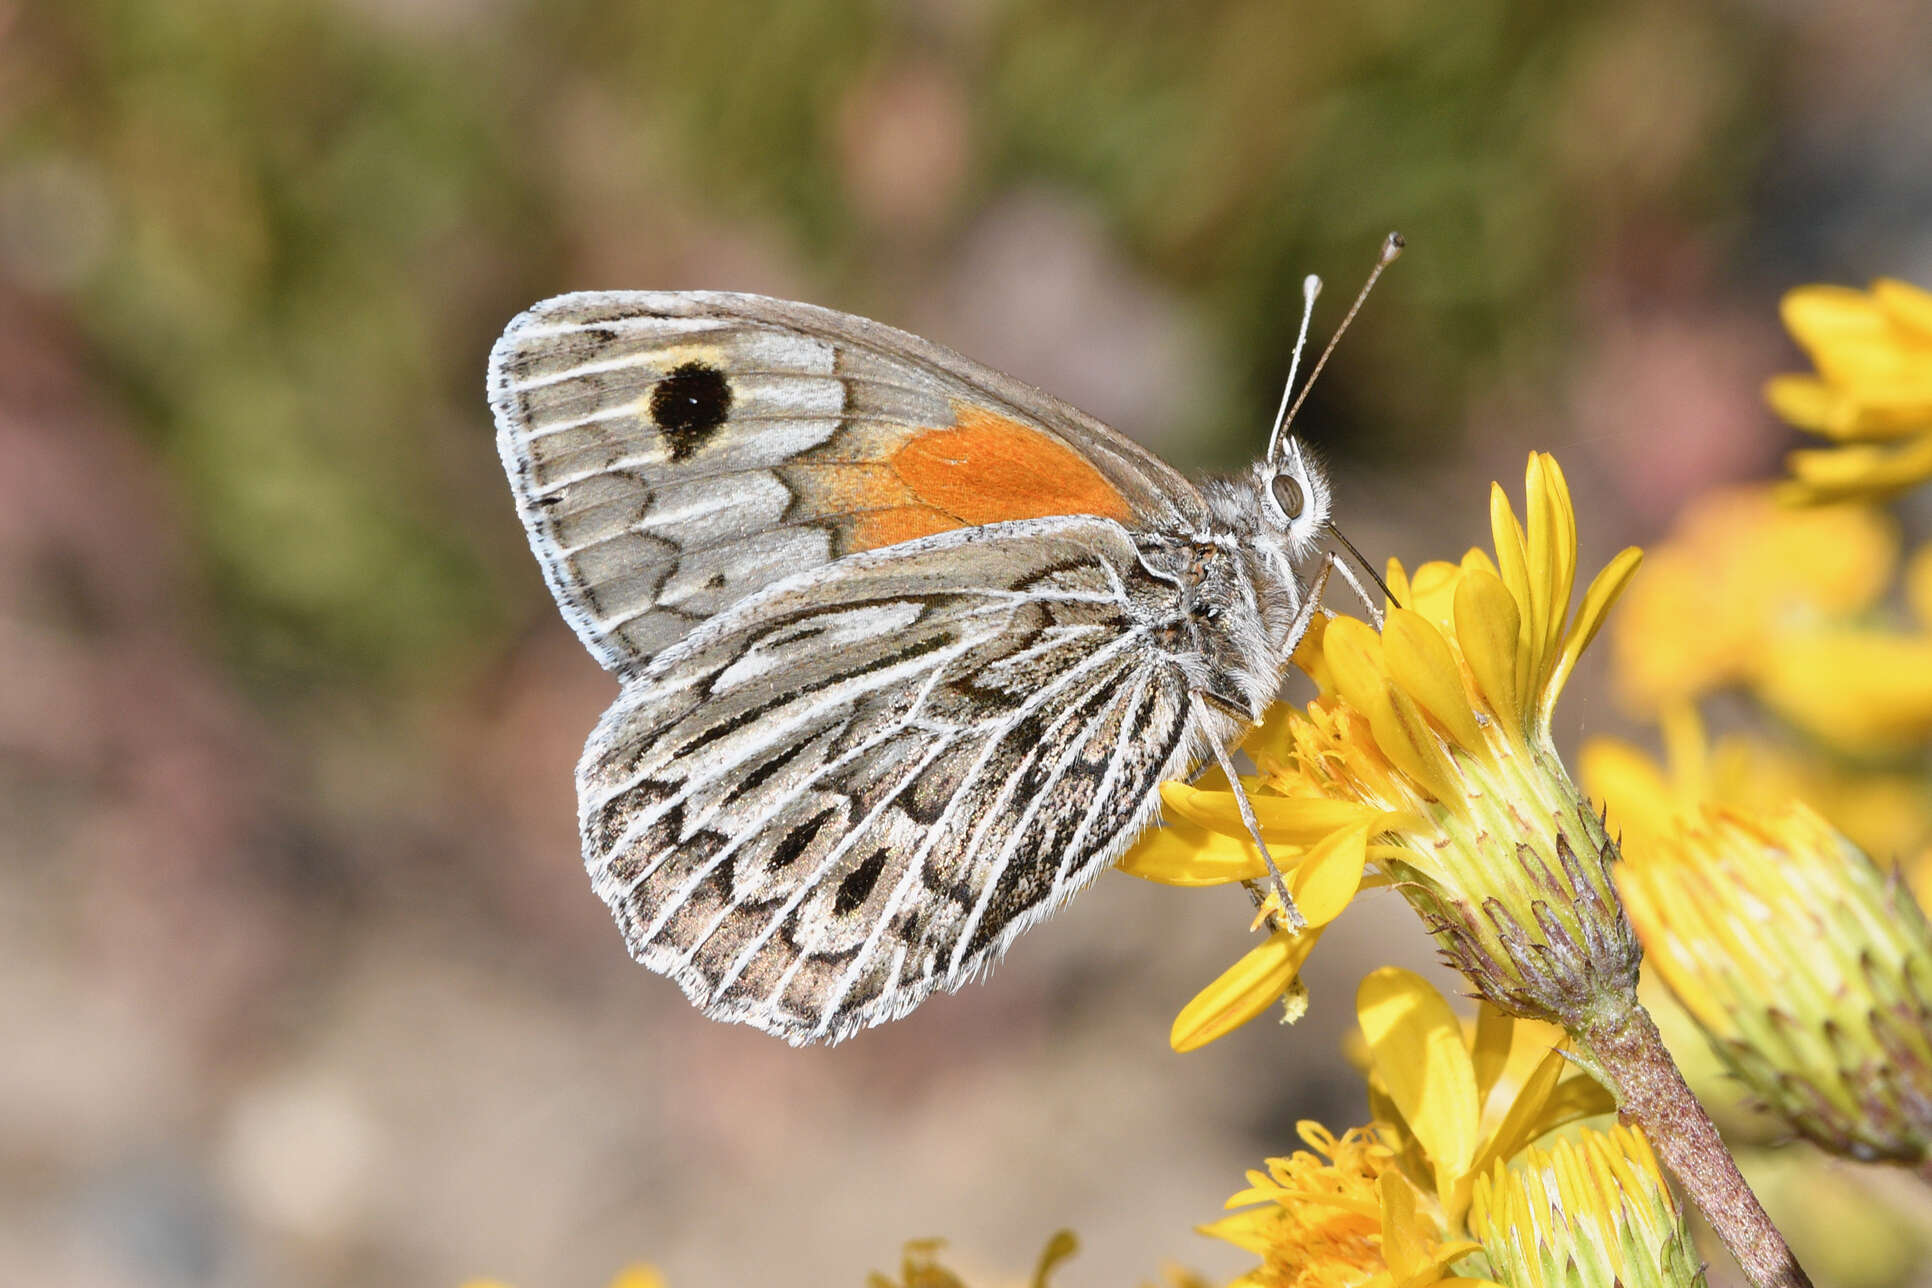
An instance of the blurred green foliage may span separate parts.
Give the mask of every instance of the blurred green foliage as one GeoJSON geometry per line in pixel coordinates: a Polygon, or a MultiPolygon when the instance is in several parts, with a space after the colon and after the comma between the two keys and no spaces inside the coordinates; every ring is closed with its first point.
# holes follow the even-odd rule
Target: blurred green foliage
{"type": "Polygon", "coordinates": [[[881,231],[855,211],[837,140],[855,87],[907,57],[934,63],[962,92],[972,139],[960,193],[914,256],[943,257],[978,209],[1011,187],[1041,180],[1082,195],[1143,270],[1196,308],[1242,381],[1198,411],[1202,427],[1254,426],[1272,405],[1308,270],[1350,291],[1388,228],[1402,228],[1415,247],[1323,397],[1326,422],[1350,447],[1372,453],[1439,451],[1499,372],[1541,372],[1559,350],[1580,282],[1644,242],[1630,230],[1663,219],[1721,255],[1763,140],[1755,111],[1764,73],[1748,11],[1706,4],[1433,5],[1407,0],[1327,7],[1252,0],[953,4],[432,0],[66,0],[21,11],[6,41],[0,170],[76,167],[108,213],[102,251],[55,288],[178,480],[235,660],[263,681],[454,675],[499,644],[534,581],[496,477],[480,375],[487,343],[516,308],[562,288],[651,282],[583,280],[607,262],[668,265],[706,220],[755,221],[831,303],[889,304],[905,258],[876,255],[881,231]]]}

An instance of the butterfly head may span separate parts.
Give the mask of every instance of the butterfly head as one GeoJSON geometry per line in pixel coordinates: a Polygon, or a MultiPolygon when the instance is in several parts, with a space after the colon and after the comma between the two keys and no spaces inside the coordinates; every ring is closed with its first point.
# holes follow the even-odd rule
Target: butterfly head
{"type": "Polygon", "coordinates": [[[1312,553],[1329,524],[1331,500],[1326,474],[1311,450],[1293,436],[1284,436],[1269,455],[1254,466],[1262,527],[1279,535],[1292,561],[1297,562],[1312,553]]]}

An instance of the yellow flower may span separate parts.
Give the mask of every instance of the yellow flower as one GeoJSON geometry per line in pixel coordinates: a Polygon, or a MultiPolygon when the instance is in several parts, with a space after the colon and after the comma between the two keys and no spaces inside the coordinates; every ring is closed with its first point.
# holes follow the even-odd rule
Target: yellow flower
{"type": "Polygon", "coordinates": [[[1932,738],[1932,633],[1907,633],[1876,628],[1844,627],[1801,635],[1776,637],[1767,642],[1762,669],[1754,690],[1770,710],[1841,752],[1856,756],[1880,756],[1908,751],[1932,738]]]}
{"type": "Polygon", "coordinates": [[[1932,850],[1932,796],[1923,777],[1905,770],[1846,766],[1813,750],[1780,745],[1747,733],[1731,733],[1709,741],[1694,707],[1672,707],[1661,715],[1666,765],[1621,740],[1599,737],[1586,742],[1579,757],[1580,777],[1591,795],[1606,805],[1610,826],[1621,835],[1621,848],[1627,853],[1676,828],[1682,818],[1695,817],[1705,803],[1730,806],[1746,814],[1770,812],[1798,799],[1813,807],[1863,850],[1887,861],[1932,850]]]}
{"type": "Polygon", "coordinates": [[[666,1288],[666,1281],[662,1273],[653,1266],[639,1263],[625,1268],[612,1281],[608,1288],[666,1288]]]}
{"type": "Polygon", "coordinates": [[[1871,606],[1882,595],[1896,567],[1898,536],[1891,520],[1863,506],[1844,505],[1795,510],[1780,506],[1767,488],[1735,488],[1710,493],[1690,505],[1667,540],[1650,553],[1644,574],[1627,596],[1611,639],[1618,693],[1634,711],[1647,715],[1724,687],[1754,682],[1764,670],[1769,642],[1840,624],[1871,606]]]}
{"type": "Polygon", "coordinates": [[[1776,376],[1765,389],[1771,407],[1791,424],[1833,441],[1835,448],[1794,452],[1788,461],[1794,478],[1783,489],[1788,499],[1803,502],[1887,496],[1932,478],[1932,294],[1904,282],[1880,278],[1868,293],[1837,286],[1806,286],[1788,292],[1780,308],[1788,330],[1813,361],[1817,374],[1776,376]]]}
{"type": "Polygon", "coordinates": [[[1651,715],[1728,686],[1746,687],[1782,719],[1842,752],[1865,758],[1912,750],[1932,737],[1932,554],[1920,549],[1906,569],[1904,593],[1918,620],[1908,628],[1870,620],[1898,565],[1899,541],[1893,520],[1862,505],[1834,505],[1795,510],[1779,506],[1765,490],[1740,489],[1712,494],[1693,505],[1670,538],[1652,554],[1645,578],[1632,589],[1612,639],[1619,693],[1633,710],[1651,715]]]}
{"type": "MultiPolygon", "coordinates": [[[[910,1240],[903,1246],[900,1273],[895,1279],[875,1272],[867,1276],[867,1288],[966,1288],[966,1282],[938,1263],[938,1252],[946,1245],[943,1239],[910,1240]]],[[[1048,1288],[1049,1279],[1055,1268],[1078,1251],[1078,1241],[1070,1231],[1060,1230],[1052,1236],[1037,1262],[1034,1274],[1029,1281],[1030,1288],[1048,1288]]]]}
{"type": "Polygon", "coordinates": [[[1250,1171],[1248,1187],[1228,1200],[1227,1207],[1247,1209],[1202,1229],[1256,1254],[1263,1263],[1238,1283],[1245,1288],[1406,1288],[1441,1282],[1467,1285],[1489,1281],[1450,1278],[1450,1268],[1475,1249],[1463,1227],[1478,1176],[1558,1126],[1612,1109],[1610,1095],[1566,1059],[1562,1031],[1484,1007],[1468,1032],[1436,989],[1411,972],[1385,967],[1366,978],[1358,994],[1358,1015],[1365,1035],[1371,1106],[1380,1121],[1337,1137],[1318,1124],[1304,1121],[1297,1130],[1309,1149],[1267,1161],[1267,1171],[1250,1171]]]}
{"type": "MultiPolygon", "coordinates": [[[[1181,1009],[1169,1038],[1175,1051],[1195,1050],[1247,1022],[1290,994],[1298,972],[1326,926],[1339,916],[1361,886],[1369,833],[1381,820],[1376,810],[1348,803],[1316,799],[1292,800],[1260,791],[1257,783],[1248,789],[1261,829],[1307,924],[1301,931],[1277,929],[1181,1009]]],[[[1123,872],[1168,884],[1194,886],[1257,881],[1266,873],[1263,862],[1248,836],[1229,791],[1212,789],[1213,778],[1202,787],[1170,782],[1161,788],[1170,823],[1149,835],[1119,863],[1123,872]]]]}
{"type": "Polygon", "coordinates": [[[1283,794],[1351,801],[1379,810],[1382,840],[1369,854],[1429,923],[1446,956],[1490,1000],[1513,1012],[1573,1024],[1608,996],[1634,990],[1639,950],[1620,914],[1606,869],[1615,852],[1590,805],[1572,783],[1553,744],[1550,723],[1556,697],[1641,558],[1635,548],[1621,552],[1593,579],[1573,617],[1569,608],[1576,571],[1576,525],[1567,485],[1553,458],[1536,454],[1528,462],[1528,527],[1518,521],[1500,487],[1492,488],[1491,523],[1497,557],[1472,549],[1459,565],[1425,564],[1412,579],[1392,564],[1391,587],[1407,608],[1392,608],[1381,633],[1350,617],[1331,620],[1321,638],[1322,657],[1333,691],[1287,727],[1291,749],[1271,779],[1283,794]]]}
{"type": "Polygon", "coordinates": [[[1618,877],[1629,913],[1658,971],[1705,1032],[1735,1075],[1793,1128],[1832,1152],[1862,1159],[1890,1159],[1924,1167],[1932,1156],[1932,1004],[1925,981],[1932,980],[1932,927],[1904,884],[1884,873],[1809,808],[1797,802],[1777,813],[1754,817],[1717,806],[1629,851],[1618,877]]]}
{"type": "MultiPolygon", "coordinates": [[[[1411,578],[1392,563],[1390,581],[1399,601],[1380,632],[1350,617],[1317,620],[1296,657],[1324,691],[1305,713],[1281,710],[1244,747],[1261,771],[1249,791],[1265,840],[1283,846],[1293,892],[1311,924],[1305,932],[1279,931],[1190,1003],[1175,1024],[1176,1048],[1199,1046],[1258,1014],[1286,993],[1318,934],[1363,885],[1362,866],[1370,861],[1422,911],[1449,957],[1489,998],[1519,1013],[1568,1018],[1606,989],[1634,988],[1638,949],[1619,913],[1605,866],[1614,852],[1595,815],[1568,778],[1549,734],[1553,705],[1572,669],[1640,560],[1639,551],[1626,549],[1594,578],[1574,616],[1569,611],[1576,570],[1576,524],[1567,486],[1553,457],[1538,454],[1528,460],[1528,526],[1518,520],[1499,486],[1491,490],[1491,521],[1497,556],[1472,549],[1459,565],[1427,564],[1411,578]]],[[[1168,813],[1190,826],[1153,838],[1121,865],[1135,874],[1185,885],[1256,878],[1261,870],[1230,792],[1168,784],[1162,791],[1168,813]]]]}
{"type": "Polygon", "coordinates": [[[1532,1148],[1512,1164],[1500,1163],[1478,1181],[1470,1222],[1499,1280],[1510,1288],[1701,1288],[1705,1278],[1681,1212],[1642,1133],[1618,1125],[1606,1133],[1587,1129],[1547,1150],[1532,1148]]]}
{"type": "Polygon", "coordinates": [[[1449,1230],[1462,1232],[1476,1178],[1560,1125],[1615,1109],[1613,1096],[1566,1057],[1567,1041],[1561,1029],[1541,1022],[1513,1018],[1482,1004],[1473,1030],[1466,1030],[1439,992],[1417,974],[1387,966],[1368,975],[1358,991],[1357,1009],[1368,1052],[1370,1109],[1386,1128],[1400,1166],[1433,1201],[1449,1230]]]}
{"type": "Polygon", "coordinates": [[[1229,1198],[1227,1206],[1249,1209],[1202,1228],[1200,1232],[1227,1240],[1261,1258],[1261,1265],[1237,1281],[1234,1288],[1419,1288],[1434,1284],[1471,1285],[1482,1282],[1449,1277],[1449,1267],[1478,1246],[1468,1240],[1445,1238],[1414,1187],[1395,1167],[1393,1152],[1380,1141],[1375,1128],[1355,1128],[1338,1138],[1316,1123],[1302,1122],[1297,1131],[1310,1149],[1267,1161],[1267,1170],[1248,1172],[1249,1187],[1229,1198]]]}
{"type": "MultiPolygon", "coordinates": [[[[653,1266],[643,1263],[637,1263],[623,1269],[610,1281],[609,1288],[666,1288],[666,1281],[662,1273],[653,1266]]],[[[474,1279],[466,1281],[461,1288],[510,1288],[505,1283],[490,1279],[474,1279]]]]}

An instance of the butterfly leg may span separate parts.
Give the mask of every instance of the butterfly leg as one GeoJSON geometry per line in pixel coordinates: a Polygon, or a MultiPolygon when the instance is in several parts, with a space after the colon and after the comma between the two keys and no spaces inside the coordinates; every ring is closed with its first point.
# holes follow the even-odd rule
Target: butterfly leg
{"type": "Polygon", "coordinates": [[[1380,630],[1384,624],[1384,614],[1381,604],[1369,594],[1347,561],[1338,559],[1330,552],[1325,555],[1324,573],[1331,569],[1339,571],[1365,607],[1374,626],[1380,630]]]}
{"type": "MultiPolygon", "coordinates": [[[[1244,824],[1263,858],[1269,879],[1281,902],[1283,919],[1290,930],[1303,930],[1307,924],[1289,892],[1282,874],[1262,834],[1251,803],[1233,765],[1227,749],[1219,742],[1210,738],[1215,757],[1228,781],[1244,824]]],[[[1192,694],[1196,718],[1206,727],[1206,706],[1199,692],[1192,694]]]]}
{"type": "MultiPolygon", "coordinates": [[[[1285,881],[1261,833],[1250,801],[1232,764],[1226,748],[1215,742],[1214,755],[1235,796],[1239,812],[1266,865],[1268,876],[1281,902],[1284,919],[1291,930],[1300,930],[1307,925],[1287,889],[1285,881]]],[[[1338,563],[1332,553],[1325,554],[1304,595],[1292,581],[1288,587],[1299,596],[1285,641],[1285,654],[1291,654],[1305,634],[1321,604],[1328,577],[1338,563]]],[[[1192,696],[1196,718],[1206,726],[1205,696],[1197,691],[1192,696]]]]}
{"type": "Polygon", "coordinates": [[[1326,552],[1305,596],[1297,605],[1285,639],[1284,658],[1291,659],[1311,624],[1314,614],[1321,609],[1323,596],[1330,573],[1340,565],[1332,552],[1326,552]]]}

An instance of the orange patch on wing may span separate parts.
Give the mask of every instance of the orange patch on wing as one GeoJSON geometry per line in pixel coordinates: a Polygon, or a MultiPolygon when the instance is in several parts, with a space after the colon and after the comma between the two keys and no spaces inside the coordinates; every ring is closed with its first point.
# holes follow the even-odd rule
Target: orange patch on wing
{"type": "Polygon", "coordinates": [[[888,464],[922,506],[953,516],[961,526],[1062,515],[1094,515],[1127,523],[1134,517],[1124,497],[1082,456],[1046,434],[973,405],[956,404],[956,426],[927,430],[912,437],[892,455],[888,464]]]}
{"type": "Polygon", "coordinates": [[[873,511],[856,516],[848,537],[848,548],[854,550],[869,550],[965,526],[955,517],[922,505],[908,505],[873,511]]]}
{"type": "Polygon", "coordinates": [[[813,489],[811,500],[814,508],[821,513],[859,513],[919,505],[920,501],[889,464],[876,462],[835,462],[813,465],[811,474],[813,489]]]}

